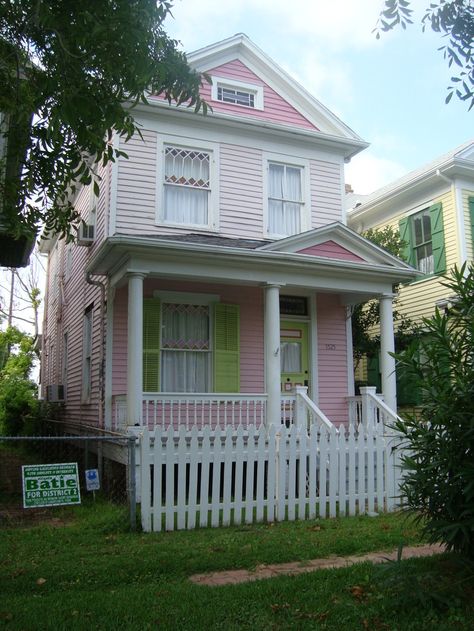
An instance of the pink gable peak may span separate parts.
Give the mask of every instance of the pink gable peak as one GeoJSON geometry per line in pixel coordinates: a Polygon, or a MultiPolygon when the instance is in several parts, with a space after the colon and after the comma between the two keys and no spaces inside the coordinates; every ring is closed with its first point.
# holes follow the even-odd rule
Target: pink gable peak
{"type": "Polygon", "coordinates": [[[206,71],[208,75],[248,83],[263,87],[264,110],[260,110],[228,103],[211,100],[211,85],[204,81],[201,91],[201,95],[207,102],[211,104],[214,111],[258,118],[282,124],[317,130],[315,126],[244,64],[240,60],[236,59],[206,71]]]}
{"type": "Polygon", "coordinates": [[[326,242],[308,247],[298,251],[298,253],[311,255],[356,262],[365,262],[364,259],[331,240],[326,241],[326,242]]]}

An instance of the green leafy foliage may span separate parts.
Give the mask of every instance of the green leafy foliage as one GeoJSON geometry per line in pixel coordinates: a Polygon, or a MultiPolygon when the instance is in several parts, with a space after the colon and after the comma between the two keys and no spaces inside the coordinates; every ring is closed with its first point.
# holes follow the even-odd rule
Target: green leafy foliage
{"type": "MultiPolygon", "coordinates": [[[[426,9],[421,21],[423,31],[429,28],[446,38],[447,43],[439,48],[447,62],[450,68],[457,68],[457,74],[451,77],[452,85],[448,86],[447,104],[455,93],[459,99],[470,102],[469,109],[474,106],[474,67],[473,63],[474,55],[473,47],[474,33],[474,5],[471,0],[440,0],[436,2],[430,2],[426,9]]],[[[410,0],[385,0],[385,8],[381,13],[375,30],[377,39],[381,37],[379,33],[388,31],[400,26],[405,30],[409,24],[413,24],[411,4],[410,0]]]]}
{"type": "Polygon", "coordinates": [[[15,327],[10,327],[5,331],[0,331],[0,434],[7,435],[17,435],[21,433],[27,419],[38,412],[39,407],[36,384],[29,378],[36,356],[34,345],[34,338],[20,331],[15,327]]]}
{"type": "Polygon", "coordinates": [[[403,459],[405,477],[401,488],[407,507],[418,512],[420,518],[426,519],[424,528],[430,541],[441,541],[450,549],[474,559],[474,266],[467,268],[465,264],[461,269],[455,268],[444,284],[453,298],[453,305],[444,312],[437,310],[431,318],[423,320],[424,335],[413,342],[407,350],[397,356],[398,363],[422,393],[421,413],[416,417],[408,416],[396,425],[408,450],[403,459]]]}
{"type": "Polygon", "coordinates": [[[6,163],[6,178],[1,191],[9,232],[15,236],[34,233],[39,223],[43,223],[47,231],[71,236],[71,223],[78,218],[70,200],[79,186],[93,183],[98,194],[97,164],[105,164],[127,154],[113,147],[113,130],[126,141],[139,129],[132,114],[134,106],[147,102],[147,93],[162,94],[168,101],[206,111],[206,105],[198,95],[202,77],[188,66],[186,56],[178,50],[178,42],[168,37],[162,25],[171,10],[171,3],[166,0],[93,0],[34,2],[30,0],[7,0],[0,5],[0,110],[7,118],[8,157],[6,163]]]}
{"type": "MultiPolygon", "coordinates": [[[[380,336],[374,333],[374,327],[378,326],[380,322],[379,300],[372,300],[355,306],[352,311],[352,327],[353,349],[354,358],[357,364],[364,356],[374,357],[378,351],[380,346],[380,336]]],[[[370,229],[363,233],[364,237],[393,255],[401,258],[405,243],[400,237],[399,231],[391,226],[387,226],[382,229],[370,229]]],[[[413,335],[414,329],[412,321],[394,308],[395,335],[397,348],[404,348],[413,335]]],[[[397,285],[392,289],[397,292],[397,285]]]]}

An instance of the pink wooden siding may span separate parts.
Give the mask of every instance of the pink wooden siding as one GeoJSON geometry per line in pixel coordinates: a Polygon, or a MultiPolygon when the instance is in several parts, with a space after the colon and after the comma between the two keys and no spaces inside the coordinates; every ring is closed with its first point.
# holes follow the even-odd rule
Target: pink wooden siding
{"type": "MultiPolygon", "coordinates": [[[[118,170],[116,229],[118,233],[141,234],[147,233],[154,228],[156,221],[157,202],[156,197],[157,142],[157,133],[142,128],[142,138],[137,134],[121,147],[128,154],[128,159],[120,159],[118,170]]],[[[167,231],[163,228],[162,233],[167,231]]]]}
{"type": "Polygon", "coordinates": [[[259,239],[263,237],[263,163],[262,152],[256,149],[232,145],[222,144],[220,150],[220,232],[223,236],[259,239]]]}
{"type": "Polygon", "coordinates": [[[343,205],[342,194],[342,165],[336,161],[332,162],[320,160],[311,160],[310,167],[311,209],[311,228],[317,228],[333,222],[342,220],[342,209],[343,205]]]}
{"type": "Polygon", "coordinates": [[[340,304],[338,296],[333,294],[317,294],[317,319],[319,402],[319,406],[329,419],[336,424],[348,422],[348,415],[346,398],[348,394],[347,371],[346,309],[340,304]]]}
{"type": "Polygon", "coordinates": [[[344,260],[357,262],[364,261],[362,258],[350,251],[331,240],[329,241],[299,250],[298,253],[311,255],[344,260]]]}
{"type": "MultiPolygon", "coordinates": [[[[229,286],[155,280],[150,279],[145,281],[144,297],[151,297],[155,290],[218,294],[221,302],[240,305],[241,392],[251,394],[264,392],[264,371],[263,326],[263,305],[262,290],[258,288],[247,288],[229,286]]],[[[127,288],[122,288],[116,292],[114,303],[113,348],[113,394],[126,394],[127,368],[127,288]]]]}
{"type": "MultiPolygon", "coordinates": [[[[222,143],[219,149],[219,197],[218,202],[220,236],[265,239],[263,221],[264,203],[263,192],[265,167],[262,149],[222,143]]],[[[145,129],[143,142],[137,135],[123,147],[129,155],[129,160],[119,160],[116,231],[121,234],[177,234],[194,230],[165,226],[156,224],[156,211],[160,201],[157,197],[157,159],[157,133],[145,129]]],[[[310,160],[311,229],[342,219],[341,182],[341,165],[336,161],[310,160]]]]}
{"type": "Polygon", "coordinates": [[[263,110],[223,102],[211,99],[211,85],[205,81],[201,89],[201,96],[212,105],[213,111],[228,114],[265,120],[277,123],[309,129],[318,130],[310,121],[252,71],[240,60],[236,59],[206,71],[208,75],[224,79],[230,79],[234,81],[240,81],[263,87],[263,110]]]}
{"type": "MultiPolygon", "coordinates": [[[[98,200],[94,200],[96,207],[96,237],[92,246],[86,247],[76,245],[66,246],[64,240],[60,240],[49,256],[49,267],[47,283],[48,293],[43,325],[44,347],[47,351],[42,359],[42,387],[45,394],[47,384],[62,384],[64,353],[64,333],[68,332],[68,352],[66,384],[67,401],[61,413],[66,420],[94,425],[98,424],[99,388],[100,309],[100,293],[98,289],[86,283],[83,270],[105,237],[108,218],[108,204],[110,185],[110,166],[99,169],[99,174],[102,178],[100,196],[98,200]],[[85,405],[82,402],[83,322],[85,309],[93,304],[93,336],[91,401],[85,405]],[[66,253],[68,247],[72,247],[71,271],[69,277],[65,275],[66,253]]],[[[91,200],[88,187],[80,192],[76,201],[76,208],[83,218],[88,216],[91,200]]]]}

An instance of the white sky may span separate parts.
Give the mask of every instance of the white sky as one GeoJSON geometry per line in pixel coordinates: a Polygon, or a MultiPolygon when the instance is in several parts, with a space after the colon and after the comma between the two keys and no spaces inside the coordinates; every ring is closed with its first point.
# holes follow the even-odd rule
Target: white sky
{"type": "MultiPolygon", "coordinates": [[[[422,35],[419,20],[406,32],[400,30],[386,34],[378,41],[372,32],[384,0],[299,0],[293,3],[286,0],[175,0],[173,18],[166,21],[165,28],[172,37],[180,40],[185,51],[192,51],[240,32],[244,33],[309,91],[372,145],[348,165],[346,179],[358,193],[367,193],[461,144],[474,135],[474,111],[467,113],[467,105],[454,100],[448,105],[444,104],[450,73],[438,49],[443,43],[440,37],[430,31],[422,35]]],[[[412,0],[412,7],[421,15],[430,0],[412,0]]]]}

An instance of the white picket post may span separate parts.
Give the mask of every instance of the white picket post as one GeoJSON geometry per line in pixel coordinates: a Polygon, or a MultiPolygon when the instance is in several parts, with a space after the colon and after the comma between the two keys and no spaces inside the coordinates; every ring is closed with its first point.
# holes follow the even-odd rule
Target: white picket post
{"type": "Polygon", "coordinates": [[[177,529],[184,529],[186,526],[186,512],[187,514],[186,505],[186,428],[182,425],[179,429],[178,450],[178,458],[177,481],[178,485],[177,508],[177,529]]]}
{"type": "Polygon", "coordinates": [[[255,449],[255,426],[251,425],[248,429],[247,461],[246,483],[245,502],[245,523],[250,524],[253,522],[253,508],[254,504],[253,497],[254,475],[255,449]]]}
{"type": "Polygon", "coordinates": [[[153,434],[154,438],[153,451],[153,524],[153,531],[161,531],[163,527],[162,523],[163,507],[162,484],[162,466],[164,459],[162,437],[162,429],[156,426],[153,434]]]}
{"type": "Polygon", "coordinates": [[[348,453],[348,509],[349,515],[356,515],[356,456],[355,433],[354,425],[351,423],[349,426],[349,430],[347,439],[348,453]]]}
{"type": "Polygon", "coordinates": [[[174,441],[174,429],[172,425],[170,425],[166,433],[166,491],[165,495],[166,499],[166,530],[174,530],[175,526],[174,522],[175,520],[174,489],[174,478],[175,480],[174,469],[175,450],[174,441]]]}
{"type": "Polygon", "coordinates": [[[322,428],[319,437],[319,517],[324,519],[327,515],[327,476],[328,454],[328,439],[331,437],[326,428],[322,428]]]}
{"type": "Polygon", "coordinates": [[[228,425],[225,435],[224,460],[224,470],[223,493],[223,504],[222,525],[226,526],[230,524],[231,510],[231,493],[232,471],[233,447],[233,428],[228,425]]]}
{"type": "Polygon", "coordinates": [[[305,425],[299,428],[298,434],[299,442],[298,446],[299,448],[299,457],[298,502],[298,519],[305,519],[306,515],[307,491],[306,492],[307,474],[307,455],[308,447],[307,449],[308,442],[307,429],[305,425]]]}
{"type": "Polygon", "coordinates": [[[267,483],[267,522],[273,522],[275,518],[275,514],[277,495],[277,483],[276,485],[278,468],[277,464],[278,458],[276,446],[277,442],[276,431],[276,427],[272,424],[269,428],[267,433],[268,447],[267,483]]]}
{"type": "Polygon", "coordinates": [[[260,427],[257,431],[258,435],[258,445],[257,452],[258,456],[257,467],[256,496],[256,521],[259,522],[263,521],[264,513],[264,478],[265,466],[266,444],[266,433],[265,428],[260,427]]]}
{"type": "Polygon", "coordinates": [[[234,524],[242,524],[242,511],[243,507],[242,496],[243,474],[244,452],[244,430],[242,426],[237,427],[236,450],[235,481],[234,502],[234,524]]]}
{"type": "Polygon", "coordinates": [[[336,509],[336,500],[338,485],[338,437],[336,428],[332,427],[328,436],[329,440],[329,517],[336,517],[337,514],[336,509]]]}
{"type": "Polygon", "coordinates": [[[346,451],[347,443],[345,433],[345,427],[341,424],[339,427],[338,443],[339,465],[338,488],[339,510],[339,516],[345,516],[346,512],[346,451]]]}
{"type": "Polygon", "coordinates": [[[199,514],[199,525],[202,527],[208,527],[209,493],[209,473],[211,457],[210,438],[210,426],[204,426],[202,434],[202,444],[201,448],[202,458],[201,477],[199,514]]]}
{"type": "Polygon", "coordinates": [[[198,464],[199,466],[198,435],[198,430],[197,425],[194,425],[191,430],[190,450],[189,479],[188,519],[187,526],[188,529],[194,529],[196,524],[197,504],[198,464]]]}
{"type": "Polygon", "coordinates": [[[317,439],[318,435],[316,425],[312,425],[310,428],[309,441],[309,451],[308,455],[309,467],[308,476],[309,480],[308,489],[308,519],[316,519],[316,505],[317,489],[316,485],[317,475],[317,458],[318,446],[317,439]]]}
{"type": "Polygon", "coordinates": [[[151,501],[150,466],[151,457],[150,444],[150,440],[148,428],[144,427],[140,437],[139,438],[140,449],[141,477],[141,515],[142,527],[145,532],[151,531],[151,501]]]}

